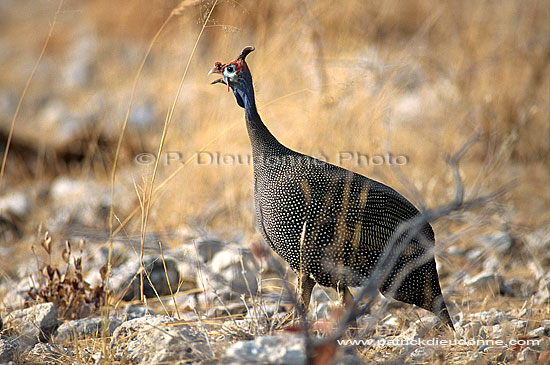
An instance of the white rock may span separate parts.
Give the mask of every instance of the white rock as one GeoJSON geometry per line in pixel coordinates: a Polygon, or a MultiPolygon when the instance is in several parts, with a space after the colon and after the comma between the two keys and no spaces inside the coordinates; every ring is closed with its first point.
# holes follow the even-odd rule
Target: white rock
{"type": "Polygon", "coordinates": [[[470,287],[474,289],[486,289],[491,290],[499,294],[500,289],[503,284],[504,279],[501,275],[490,272],[482,272],[475,276],[465,280],[465,284],[470,287]]]}
{"type": "Polygon", "coordinates": [[[535,300],[536,304],[548,304],[550,301],[550,273],[547,273],[539,282],[539,284],[537,292],[535,295],[535,300]]]}
{"type": "Polygon", "coordinates": [[[464,329],[464,336],[467,338],[474,338],[478,336],[479,336],[482,326],[480,321],[473,321],[469,323],[468,323],[461,327],[464,329]]]}
{"type": "MultiPolygon", "coordinates": [[[[246,295],[255,294],[258,288],[258,280],[260,276],[256,262],[253,256],[246,250],[241,249],[237,246],[232,246],[216,253],[209,265],[213,273],[203,272],[203,276],[207,278],[207,285],[215,289],[220,289],[229,287],[232,290],[246,295]]],[[[198,285],[202,286],[201,278],[197,276],[198,285]]]]}
{"type": "Polygon", "coordinates": [[[206,360],[213,355],[204,334],[197,329],[183,324],[174,325],[175,319],[167,316],[158,315],[138,318],[125,322],[115,330],[111,342],[111,348],[114,353],[113,357],[117,362],[123,359],[132,363],[143,364],[176,363],[177,362],[206,360]]]}
{"type": "Polygon", "coordinates": [[[545,328],[546,327],[541,327],[534,329],[529,332],[528,332],[527,336],[531,337],[532,338],[539,338],[545,336],[547,332],[545,328]]]}
{"type": "Polygon", "coordinates": [[[505,331],[500,324],[497,324],[493,325],[491,330],[492,336],[493,339],[498,340],[503,338],[505,334],[505,331]]]}
{"type": "Polygon", "coordinates": [[[74,356],[74,354],[70,349],[56,345],[53,345],[49,343],[36,343],[28,354],[26,360],[32,363],[40,363],[47,359],[54,364],[54,360],[60,361],[62,358],[66,359],[70,357],[74,356]]]}
{"type": "Polygon", "coordinates": [[[537,362],[538,356],[538,352],[528,347],[527,347],[521,351],[518,355],[518,362],[521,363],[535,364],[537,362]]]}
{"type": "Polygon", "coordinates": [[[526,329],[527,327],[528,322],[524,320],[512,319],[509,324],[512,329],[516,331],[518,331],[526,329]]]}
{"type": "Polygon", "coordinates": [[[14,360],[14,356],[16,355],[17,348],[19,347],[19,343],[17,340],[13,340],[8,338],[0,338],[0,364],[5,364],[9,363],[14,360]]]}
{"type": "Polygon", "coordinates": [[[495,257],[489,257],[488,259],[483,262],[483,266],[484,272],[489,273],[496,273],[501,268],[502,264],[501,260],[500,260],[495,257]]]}
{"type": "MultiPolygon", "coordinates": [[[[53,181],[50,191],[50,195],[52,202],[52,209],[54,213],[48,222],[48,227],[54,232],[67,226],[67,224],[78,224],[87,227],[104,227],[108,220],[111,198],[110,188],[107,186],[102,186],[92,181],[73,179],[65,177],[59,177],[53,181]]],[[[118,188],[115,192],[115,196],[120,196],[120,192],[118,188]]],[[[115,209],[121,209],[120,204],[115,204],[115,209]]]]}
{"type": "Polygon", "coordinates": [[[504,313],[499,311],[493,308],[489,311],[485,311],[471,314],[470,317],[471,320],[481,320],[482,324],[491,326],[497,324],[499,324],[508,317],[504,313]]]}
{"type": "MultiPolygon", "coordinates": [[[[170,257],[165,257],[164,264],[161,257],[146,255],[144,258],[144,265],[150,278],[144,277],[144,283],[143,292],[144,296],[151,298],[157,296],[171,295],[170,288],[174,294],[178,286],[179,279],[178,262],[170,257]],[[168,286],[167,276],[170,282],[168,286]],[[151,286],[152,282],[154,289],[151,286]]],[[[110,281],[114,290],[119,293],[126,289],[123,299],[128,301],[140,297],[141,287],[139,271],[140,267],[139,260],[129,260],[127,263],[113,270],[112,277],[110,281]]]]}
{"type": "Polygon", "coordinates": [[[492,251],[490,252],[495,252],[501,254],[508,252],[512,246],[513,242],[513,238],[506,232],[499,232],[501,231],[485,235],[480,237],[480,241],[487,246],[492,251]]]}
{"type": "Polygon", "coordinates": [[[435,352],[434,349],[426,347],[419,347],[412,352],[410,356],[411,360],[416,361],[423,361],[427,360],[431,358],[435,352]]]}
{"type": "Polygon", "coordinates": [[[298,365],[305,364],[305,354],[304,350],[305,344],[304,337],[299,335],[285,335],[283,336],[262,336],[250,341],[240,341],[230,346],[226,352],[226,358],[233,361],[238,361],[242,363],[260,363],[279,364],[298,365]]]}
{"type": "Polygon", "coordinates": [[[509,296],[516,297],[527,297],[533,295],[533,289],[531,284],[524,279],[520,278],[513,278],[509,280],[504,282],[501,287],[502,294],[509,296]]]}
{"type": "Polygon", "coordinates": [[[62,324],[57,330],[55,337],[54,336],[55,343],[63,343],[89,337],[101,337],[102,335],[103,328],[106,328],[106,334],[110,337],[114,331],[122,322],[120,319],[114,318],[103,318],[97,317],[95,318],[86,318],[69,321],[62,324]]]}
{"type": "Polygon", "coordinates": [[[546,250],[546,251],[550,250],[550,229],[544,228],[535,231],[525,236],[525,241],[530,248],[535,250],[546,250]]]}
{"type": "Polygon", "coordinates": [[[16,216],[20,218],[24,218],[30,211],[30,200],[25,193],[21,192],[13,192],[0,197],[0,213],[8,211],[16,216]]]}
{"type": "Polygon", "coordinates": [[[57,309],[53,303],[36,304],[35,306],[11,312],[6,316],[4,317],[5,327],[13,329],[19,333],[19,337],[18,340],[27,346],[33,346],[41,340],[45,340],[48,336],[54,332],[58,325],[57,313],[58,313],[57,309]]]}

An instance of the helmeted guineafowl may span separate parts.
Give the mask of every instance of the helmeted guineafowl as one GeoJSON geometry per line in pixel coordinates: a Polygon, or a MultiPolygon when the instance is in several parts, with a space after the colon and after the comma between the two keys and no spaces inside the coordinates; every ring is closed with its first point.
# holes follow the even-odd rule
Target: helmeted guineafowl
{"type": "Polygon", "coordinates": [[[252,77],[244,58],[255,49],[247,46],[234,61],[224,64],[217,62],[210,72],[223,75],[212,83],[222,83],[231,88],[239,106],[245,109],[246,124],[252,148],[254,175],[254,196],[258,227],[270,247],[284,259],[299,276],[303,304],[308,307],[312,290],[316,283],[335,288],[348,300],[351,296],[348,287],[360,286],[368,280],[381,257],[390,258],[391,268],[376,284],[382,293],[400,301],[416,305],[435,313],[446,324],[453,328],[453,324],[442,296],[433,251],[435,234],[427,221],[408,235],[413,229],[407,229],[395,239],[391,236],[404,224],[420,216],[420,212],[407,200],[393,189],[383,184],[339,167],[296,152],[282,145],[270,132],[262,121],[256,109],[252,77]]]}

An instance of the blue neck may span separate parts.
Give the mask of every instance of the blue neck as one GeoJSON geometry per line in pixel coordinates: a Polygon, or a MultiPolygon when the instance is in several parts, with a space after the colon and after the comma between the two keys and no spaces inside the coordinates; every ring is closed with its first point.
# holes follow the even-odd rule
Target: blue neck
{"type": "Polygon", "coordinates": [[[264,155],[279,152],[280,154],[281,149],[286,150],[286,147],[280,144],[277,140],[271,133],[262,121],[258,113],[255,102],[253,87],[242,88],[236,89],[236,91],[243,102],[245,111],[245,116],[249,137],[251,142],[253,155],[264,155]]]}
{"type": "Polygon", "coordinates": [[[237,92],[241,98],[244,104],[245,113],[248,119],[255,119],[259,120],[259,122],[263,124],[257,110],[255,102],[254,92],[253,88],[245,88],[243,89],[238,89],[237,92]]]}

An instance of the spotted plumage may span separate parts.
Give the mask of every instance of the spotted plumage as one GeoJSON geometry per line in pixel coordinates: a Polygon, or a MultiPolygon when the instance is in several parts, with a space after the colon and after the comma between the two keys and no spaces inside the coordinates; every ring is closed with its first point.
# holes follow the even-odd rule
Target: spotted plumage
{"type": "Polygon", "coordinates": [[[348,299],[351,295],[348,288],[362,285],[369,277],[387,249],[393,266],[388,270],[388,275],[380,277],[377,286],[382,293],[395,299],[421,307],[437,314],[445,324],[454,327],[442,297],[433,252],[435,238],[431,227],[427,222],[415,231],[410,226],[394,241],[391,236],[407,222],[419,217],[420,213],[411,203],[393,189],[383,184],[339,167],[296,152],[282,145],[270,132],[262,121],[256,109],[252,79],[245,57],[255,49],[247,46],[236,60],[226,64],[217,62],[211,72],[223,75],[212,83],[225,83],[233,92],[239,105],[245,109],[246,124],[251,143],[254,166],[254,200],[259,230],[272,249],[283,258],[300,277],[302,299],[307,309],[314,284],[332,287],[343,293],[348,299]]]}

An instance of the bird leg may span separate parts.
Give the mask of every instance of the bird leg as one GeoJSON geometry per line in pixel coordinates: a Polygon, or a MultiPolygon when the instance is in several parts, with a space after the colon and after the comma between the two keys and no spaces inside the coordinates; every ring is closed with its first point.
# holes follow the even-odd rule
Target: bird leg
{"type": "Polygon", "coordinates": [[[301,303],[304,305],[305,311],[307,313],[310,302],[312,291],[316,283],[310,276],[304,273],[300,273],[298,278],[300,291],[299,295],[301,303]]]}
{"type": "Polygon", "coordinates": [[[354,298],[351,292],[347,286],[340,284],[338,284],[336,289],[338,294],[339,300],[339,304],[347,308],[348,307],[352,304],[354,298]]]}
{"type": "MultiPolygon", "coordinates": [[[[298,278],[298,288],[299,286],[298,300],[295,307],[292,312],[289,319],[291,322],[295,324],[297,319],[301,318],[301,314],[307,315],[308,309],[310,302],[312,291],[316,283],[311,277],[304,273],[299,273],[298,278]],[[303,311],[299,310],[298,306],[303,306],[303,311]]],[[[307,318],[303,318],[304,320],[307,318]]]]}
{"type": "MultiPolygon", "coordinates": [[[[349,310],[353,303],[354,298],[353,295],[350,290],[349,287],[339,284],[337,286],[337,291],[339,299],[339,304],[342,305],[344,310],[349,310]]],[[[352,319],[354,320],[350,322],[350,327],[353,328],[357,328],[358,326],[356,319],[352,319]]]]}

